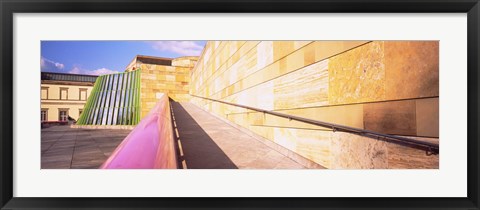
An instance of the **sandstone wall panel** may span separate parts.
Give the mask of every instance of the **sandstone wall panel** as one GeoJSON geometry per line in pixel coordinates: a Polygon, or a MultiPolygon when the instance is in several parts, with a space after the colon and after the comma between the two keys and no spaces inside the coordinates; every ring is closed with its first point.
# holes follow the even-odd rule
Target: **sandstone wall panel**
{"type": "MultiPolygon", "coordinates": [[[[438,72],[438,42],[434,43],[367,41],[242,41],[235,42],[223,41],[221,42],[208,42],[204,55],[200,58],[191,75],[190,93],[209,98],[293,115],[317,120],[387,133],[413,136],[417,135],[432,136],[438,135],[438,128],[433,128],[438,121],[438,97],[438,88],[432,87],[438,84],[438,72]],[[395,83],[391,81],[398,77],[405,81],[395,83]],[[417,86],[409,84],[418,82],[422,83],[417,86]],[[408,72],[408,68],[417,73],[408,72]],[[426,57],[422,64],[421,57],[426,57]]],[[[380,140],[343,132],[332,132],[331,129],[274,116],[219,103],[192,97],[191,102],[288,149],[328,168],[350,169],[359,168],[434,168],[438,167],[438,156],[422,156],[422,150],[415,150],[380,140]]]]}
{"type": "Polygon", "coordinates": [[[439,96],[439,41],[401,41],[386,41],[385,45],[386,94],[388,99],[418,98],[423,97],[439,96]]]}
{"type": "Polygon", "coordinates": [[[416,136],[416,109],[415,100],[407,100],[405,101],[398,101],[388,102],[372,103],[364,104],[364,117],[365,129],[382,133],[390,134],[403,135],[407,135],[416,136]]]}
{"type": "Polygon", "coordinates": [[[439,137],[439,98],[429,98],[425,99],[416,99],[416,113],[417,135],[420,136],[435,137],[439,137]]]}
{"type": "Polygon", "coordinates": [[[366,102],[384,100],[385,98],[385,79],[384,52],[383,42],[371,42],[331,58],[330,59],[328,67],[329,71],[329,99],[330,105],[337,104],[342,104],[366,102]]]}

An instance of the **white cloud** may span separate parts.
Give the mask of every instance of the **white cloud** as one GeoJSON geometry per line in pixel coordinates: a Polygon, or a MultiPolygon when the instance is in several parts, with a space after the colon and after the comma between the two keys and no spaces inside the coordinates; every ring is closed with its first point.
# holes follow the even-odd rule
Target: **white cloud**
{"type": "Polygon", "coordinates": [[[78,67],[74,67],[67,73],[74,74],[78,74],[95,75],[101,75],[108,74],[119,73],[118,71],[112,70],[106,68],[102,68],[94,70],[92,70],[82,69],[78,67]]]}
{"type": "Polygon", "coordinates": [[[204,47],[197,42],[193,41],[154,41],[150,43],[152,43],[152,47],[157,50],[162,51],[167,51],[175,53],[186,56],[199,56],[201,53],[204,47]]]}
{"type": "Polygon", "coordinates": [[[96,70],[91,71],[93,75],[102,75],[106,74],[119,73],[118,71],[112,70],[105,68],[101,68],[96,70]]]}
{"type": "Polygon", "coordinates": [[[41,70],[44,71],[51,71],[60,70],[64,69],[65,65],[61,63],[50,60],[43,57],[41,57],[41,70]]]}
{"type": "Polygon", "coordinates": [[[82,74],[82,70],[80,68],[76,67],[75,67],[68,72],[68,73],[73,74],[82,74]]]}

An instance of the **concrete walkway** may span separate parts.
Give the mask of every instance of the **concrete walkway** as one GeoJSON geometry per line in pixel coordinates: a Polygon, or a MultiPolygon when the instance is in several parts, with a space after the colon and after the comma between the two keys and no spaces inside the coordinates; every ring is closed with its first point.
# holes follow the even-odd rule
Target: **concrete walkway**
{"type": "Polygon", "coordinates": [[[276,151],[259,141],[244,133],[194,105],[188,102],[177,102],[171,101],[174,119],[174,126],[178,129],[179,149],[179,158],[180,164],[190,169],[234,169],[238,168],[243,169],[298,169],[304,167],[291,159],[276,151]]]}
{"type": "Polygon", "coordinates": [[[41,129],[41,169],[97,169],[110,155],[113,151],[130,132],[130,130],[80,129],[67,126],[51,126],[53,127],[41,129]]]}

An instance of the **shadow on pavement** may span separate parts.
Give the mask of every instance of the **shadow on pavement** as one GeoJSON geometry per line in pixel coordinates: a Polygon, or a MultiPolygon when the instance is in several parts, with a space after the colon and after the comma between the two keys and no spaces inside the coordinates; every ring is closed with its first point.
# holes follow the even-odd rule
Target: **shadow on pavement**
{"type": "Polygon", "coordinates": [[[188,169],[236,169],[238,168],[222,150],[210,137],[202,128],[182,106],[180,103],[170,100],[172,107],[172,115],[173,127],[177,143],[179,166],[182,169],[182,161],[186,161],[184,163],[188,169]],[[178,131],[178,136],[175,130],[176,128],[178,131]]]}

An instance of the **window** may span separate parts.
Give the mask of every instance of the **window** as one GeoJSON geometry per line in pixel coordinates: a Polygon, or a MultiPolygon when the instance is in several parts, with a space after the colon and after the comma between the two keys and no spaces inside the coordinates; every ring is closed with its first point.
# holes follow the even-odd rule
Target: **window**
{"type": "Polygon", "coordinates": [[[60,110],[59,113],[59,121],[67,121],[68,119],[68,114],[66,110],[60,110]]]}
{"type": "Polygon", "coordinates": [[[87,100],[87,89],[85,89],[81,88],[79,92],[80,94],[79,99],[84,101],[87,100]]]}
{"type": "Polygon", "coordinates": [[[48,87],[41,87],[41,99],[48,99],[48,87]]]}
{"type": "Polygon", "coordinates": [[[68,88],[60,88],[60,100],[68,100],[68,88]]]}
{"type": "Polygon", "coordinates": [[[48,121],[47,114],[47,110],[41,110],[41,121],[43,122],[48,121]]]}

